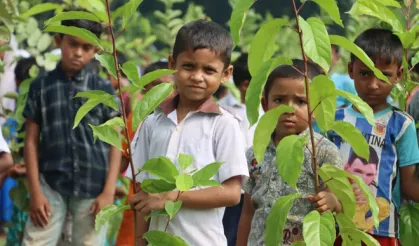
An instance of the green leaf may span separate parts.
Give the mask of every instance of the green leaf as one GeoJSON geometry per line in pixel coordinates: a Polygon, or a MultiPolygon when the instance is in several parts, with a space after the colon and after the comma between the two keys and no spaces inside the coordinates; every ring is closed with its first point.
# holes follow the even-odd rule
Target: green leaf
{"type": "Polygon", "coordinates": [[[230,29],[231,35],[234,41],[235,46],[239,44],[240,42],[240,35],[246,16],[247,13],[250,8],[255,1],[256,0],[238,0],[233,8],[233,10],[230,19],[230,29]]]}
{"type": "Polygon", "coordinates": [[[299,20],[301,29],[303,33],[303,44],[305,52],[312,61],[321,66],[326,73],[329,71],[331,63],[331,56],[332,58],[330,40],[328,39],[328,35],[326,27],[321,20],[315,17],[311,17],[306,21],[301,17],[299,15],[299,20]]]}
{"type": "Polygon", "coordinates": [[[318,211],[314,210],[309,213],[304,217],[303,224],[303,232],[304,240],[309,243],[313,245],[333,245],[335,241],[336,237],[335,221],[333,216],[331,212],[326,212],[321,215],[318,211]]]}
{"type": "Polygon", "coordinates": [[[12,92],[8,92],[3,95],[3,97],[11,99],[16,99],[20,96],[16,93],[18,92],[10,91],[12,92]]]}
{"type": "Polygon", "coordinates": [[[328,187],[338,198],[340,200],[343,207],[344,214],[350,218],[354,217],[356,209],[356,205],[354,193],[351,185],[348,179],[345,175],[345,171],[336,168],[332,169],[327,167],[331,165],[323,164],[319,170],[319,174],[323,182],[327,182],[328,187]]]}
{"type": "Polygon", "coordinates": [[[180,174],[176,179],[176,186],[179,191],[188,191],[193,187],[194,183],[194,181],[191,175],[187,174],[180,174]]]}
{"type": "Polygon", "coordinates": [[[293,246],[306,246],[306,243],[302,241],[296,241],[298,242],[294,242],[290,245],[293,246]]]}
{"type": "Polygon", "coordinates": [[[197,183],[203,181],[207,181],[217,174],[217,173],[219,169],[223,163],[221,162],[215,162],[205,166],[194,174],[193,175],[192,177],[194,181],[195,186],[197,186],[197,183]]]}
{"type": "Polygon", "coordinates": [[[83,118],[89,111],[100,103],[102,103],[114,109],[114,110],[118,110],[118,104],[116,100],[113,95],[111,95],[103,91],[97,90],[92,90],[90,91],[80,92],[74,97],[81,97],[88,98],[87,102],[82,105],[78,110],[76,115],[75,118],[73,129],[78,126],[78,125],[83,118]]]}
{"type": "Polygon", "coordinates": [[[167,75],[170,75],[176,72],[176,70],[168,69],[159,69],[152,72],[146,74],[140,78],[136,80],[133,81],[133,82],[136,86],[141,87],[141,88],[154,81],[155,80],[167,75]]]}
{"type": "Polygon", "coordinates": [[[246,93],[246,112],[251,127],[258,121],[259,117],[259,112],[264,86],[265,88],[266,81],[270,73],[277,67],[281,65],[292,65],[292,60],[288,58],[284,57],[277,57],[279,58],[269,60],[265,62],[261,65],[259,70],[257,71],[256,75],[252,76],[251,81],[246,93]]]}
{"type": "Polygon", "coordinates": [[[413,67],[415,67],[419,62],[419,51],[417,52],[416,53],[414,57],[413,56],[411,60],[412,66],[413,67]]]}
{"type": "Polygon", "coordinates": [[[400,211],[400,238],[402,245],[416,245],[417,241],[417,237],[419,234],[419,205],[417,204],[406,203],[401,206],[400,211]]]}
{"type": "Polygon", "coordinates": [[[296,184],[302,170],[302,166],[304,159],[304,147],[307,142],[307,136],[302,137],[295,135],[289,135],[281,140],[276,149],[276,157],[278,173],[282,178],[285,182],[295,189],[297,189],[296,184]]]}
{"type": "Polygon", "coordinates": [[[363,50],[353,43],[344,37],[337,35],[332,35],[328,36],[330,37],[331,44],[337,45],[349,51],[353,54],[371,70],[377,78],[389,83],[389,81],[387,77],[383,75],[381,71],[375,67],[374,63],[371,59],[363,50]]]}
{"type": "Polygon", "coordinates": [[[343,23],[340,17],[340,13],[337,5],[335,0],[313,0],[313,2],[315,2],[323,9],[327,12],[334,22],[342,27],[344,27],[343,23]]]}
{"type": "Polygon", "coordinates": [[[408,31],[397,33],[395,33],[400,39],[402,43],[404,48],[408,48],[415,42],[416,38],[416,32],[414,30],[410,30],[408,31]]]}
{"type": "Polygon", "coordinates": [[[96,214],[95,223],[95,229],[97,232],[100,231],[101,227],[107,223],[113,216],[126,210],[130,210],[132,206],[128,205],[108,205],[101,210],[97,216],[96,214]]]}
{"type": "Polygon", "coordinates": [[[61,5],[59,4],[47,3],[43,3],[41,4],[37,4],[24,13],[20,15],[20,17],[25,18],[41,13],[52,10],[55,10],[61,8],[61,5]]]}
{"type": "Polygon", "coordinates": [[[181,169],[182,170],[186,170],[191,164],[192,166],[193,161],[193,157],[191,155],[183,154],[179,154],[178,161],[179,165],[181,169]]]}
{"type": "Polygon", "coordinates": [[[341,234],[344,235],[348,235],[353,239],[359,239],[367,246],[380,246],[379,242],[370,235],[367,233],[361,231],[354,228],[346,228],[342,230],[341,229],[341,234]]]}
{"type": "Polygon", "coordinates": [[[188,246],[188,245],[184,240],[179,237],[170,234],[166,232],[155,230],[145,232],[143,237],[148,241],[149,245],[157,246],[161,245],[170,246],[188,246]]]}
{"type": "Polygon", "coordinates": [[[93,131],[93,135],[95,140],[98,138],[102,141],[111,145],[117,148],[122,151],[122,146],[120,133],[121,132],[114,128],[119,127],[123,127],[124,125],[123,119],[119,117],[115,117],[100,125],[96,126],[89,124],[93,131]]]}
{"type": "Polygon", "coordinates": [[[331,127],[334,122],[336,110],[336,89],[333,81],[328,77],[324,75],[317,75],[312,81],[310,85],[310,99],[311,109],[314,109],[314,114],[319,127],[323,132],[327,132],[331,127]]]}
{"type": "Polygon", "coordinates": [[[153,210],[150,214],[144,217],[145,221],[148,221],[151,217],[158,216],[169,216],[167,212],[164,210],[153,210]]]}
{"type": "Polygon", "coordinates": [[[43,34],[42,34],[37,43],[37,49],[41,52],[45,51],[51,44],[52,43],[52,39],[50,35],[45,33],[43,34]]]}
{"type": "Polygon", "coordinates": [[[356,226],[352,219],[351,219],[346,215],[343,213],[338,213],[335,215],[336,221],[341,229],[350,228],[356,228],[356,226]]]}
{"type": "Polygon", "coordinates": [[[180,209],[182,205],[182,201],[178,200],[179,201],[174,202],[167,200],[165,203],[165,210],[169,216],[170,218],[170,220],[177,214],[180,209]]]}
{"type": "Polygon", "coordinates": [[[157,158],[155,158],[149,159],[143,166],[140,171],[145,171],[154,176],[162,179],[172,184],[175,184],[176,180],[176,176],[180,175],[176,167],[172,162],[171,160],[165,157],[161,156],[157,158]]]}
{"type": "Polygon", "coordinates": [[[281,197],[274,203],[266,221],[266,227],[264,235],[265,242],[266,246],[277,246],[282,244],[283,236],[283,230],[288,213],[292,206],[295,199],[299,199],[300,195],[295,193],[284,196],[281,197]]]}
{"type": "Polygon", "coordinates": [[[27,41],[29,46],[32,47],[36,47],[37,44],[39,40],[42,35],[42,32],[38,29],[37,28],[34,30],[32,30],[31,34],[28,39],[27,41]]]}
{"type": "Polygon", "coordinates": [[[403,26],[399,20],[391,10],[384,5],[383,5],[381,1],[363,0],[357,0],[354,4],[349,12],[350,15],[355,16],[368,15],[377,18],[382,21],[390,24],[395,32],[401,32],[404,30],[403,26]]]}
{"type": "Polygon", "coordinates": [[[52,25],[46,27],[44,31],[46,32],[50,32],[61,33],[77,37],[86,41],[98,47],[103,50],[103,46],[101,42],[97,36],[91,32],[85,29],[72,26],[52,25]]]}
{"type": "Polygon", "coordinates": [[[121,28],[124,30],[132,16],[137,10],[138,6],[142,3],[143,0],[130,0],[129,2],[122,6],[122,24],[121,28]]]}
{"type": "Polygon", "coordinates": [[[115,66],[115,63],[114,58],[112,55],[105,53],[101,53],[103,54],[96,54],[95,57],[100,63],[103,67],[105,67],[108,72],[115,78],[117,78],[117,70],[115,66]]]}
{"type": "Polygon", "coordinates": [[[153,194],[158,193],[160,193],[172,191],[175,189],[176,189],[176,185],[165,181],[160,179],[146,179],[141,183],[141,187],[145,192],[153,194]]]}
{"type": "Polygon", "coordinates": [[[295,112],[294,108],[289,106],[283,105],[279,105],[281,106],[275,108],[268,111],[262,116],[257,125],[254,136],[253,142],[254,150],[254,154],[258,163],[262,163],[266,149],[269,144],[271,140],[272,134],[276,127],[279,118],[282,114],[286,113],[295,112]]]}
{"type": "Polygon", "coordinates": [[[344,141],[350,144],[353,150],[358,156],[368,160],[369,158],[369,145],[366,140],[365,138],[359,130],[353,125],[347,122],[341,121],[336,121],[332,126],[331,130],[335,131],[339,136],[343,138],[344,141]]]}
{"type": "Polygon", "coordinates": [[[123,73],[127,76],[128,80],[132,82],[137,81],[138,81],[139,77],[139,73],[136,62],[134,61],[128,61],[123,64],[121,70],[122,68],[123,73]]]}
{"type": "Polygon", "coordinates": [[[174,86],[170,83],[162,83],[152,88],[149,92],[145,94],[142,98],[135,106],[133,114],[133,129],[137,129],[140,123],[166,99],[170,94],[174,86]]]}
{"type": "Polygon", "coordinates": [[[359,97],[351,93],[344,91],[340,90],[336,90],[337,95],[343,97],[351,102],[360,112],[366,119],[370,125],[375,125],[376,119],[375,121],[374,113],[371,107],[359,97]]]}
{"type": "Polygon", "coordinates": [[[47,20],[44,24],[44,25],[48,25],[65,20],[88,20],[96,22],[101,22],[101,20],[95,15],[91,13],[83,11],[70,11],[66,12],[62,12],[47,20]]]}
{"type": "Polygon", "coordinates": [[[30,202],[28,194],[29,194],[28,191],[25,186],[21,180],[19,180],[18,183],[18,185],[14,187],[9,191],[9,195],[11,199],[13,202],[13,204],[21,210],[25,211],[29,211],[30,209],[30,202]]]}
{"type": "Polygon", "coordinates": [[[7,44],[10,40],[10,34],[11,34],[8,28],[3,26],[0,26],[0,41],[5,41],[7,44]]]}
{"type": "Polygon", "coordinates": [[[257,76],[260,71],[259,69],[263,67],[263,64],[273,57],[272,56],[275,52],[275,41],[277,36],[280,31],[281,27],[288,24],[288,20],[276,18],[278,19],[273,19],[263,24],[256,34],[252,41],[249,52],[248,65],[249,71],[252,76],[257,76]]]}
{"type": "Polygon", "coordinates": [[[400,2],[399,4],[396,0],[374,0],[372,1],[378,2],[385,6],[392,7],[401,8],[400,2]]]}

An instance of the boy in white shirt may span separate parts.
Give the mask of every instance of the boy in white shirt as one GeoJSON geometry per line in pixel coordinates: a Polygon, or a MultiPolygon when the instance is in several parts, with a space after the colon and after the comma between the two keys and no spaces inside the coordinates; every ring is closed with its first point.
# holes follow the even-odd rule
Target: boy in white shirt
{"type": "MultiPolygon", "coordinates": [[[[169,67],[176,70],[174,80],[178,89],[178,94],[167,100],[150,116],[146,119],[134,138],[133,145],[133,159],[137,171],[147,160],[161,156],[165,156],[175,161],[180,153],[192,155],[194,159],[193,164],[186,170],[201,169],[207,164],[217,161],[224,162],[214,179],[221,183],[222,187],[213,187],[184,192],[178,197],[182,202],[182,207],[177,215],[170,221],[167,231],[184,239],[189,245],[200,246],[222,246],[227,245],[222,222],[225,207],[238,204],[240,200],[241,186],[248,176],[248,171],[246,165],[244,137],[239,124],[239,119],[217,105],[212,96],[222,82],[226,82],[231,75],[233,69],[230,63],[231,54],[233,43],[231,36],[224,28],[213,22],[199,20],[185,25],[178,32],[173,50],[173,55],[169,57],[169,67]]],[[[131,204],[142,217],[154,210],[164,209],[165,200],[175,201],[178,195],[177,191],[158,194],[148,194],[141,191],[133,196],[131,204]]],[[[140,236],[148,230],[164,230],[167,222],[167,217],[158,216],[152,218],[148,229],[144,219],[141,218],[136,221],[144,221],[139,232],[140,236]]],[[[139,183],[152,176],[144,172],[136,176],[139,183]]]]}

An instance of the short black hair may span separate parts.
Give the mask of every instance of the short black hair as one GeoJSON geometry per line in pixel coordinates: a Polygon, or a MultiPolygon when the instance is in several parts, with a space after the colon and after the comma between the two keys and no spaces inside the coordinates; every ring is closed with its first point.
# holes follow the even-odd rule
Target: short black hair
{"type": "MultiPolygon", "coordinates": [[[[303,79],[304,77],[300,72],[304,72],[304,61],[297,59],[293,59],[293,65],[283,65],[279,66],[272,71],[269,75],[266,83],[264,89],[264,95],[266,99],[267,99],[274,80],[279,78],[296,79],[303,79]]],[[[311,79],[320,74],[325,74],[320,67],[314,63],[308,61],[307,65],[307,69],[308,77],[311,79]]]]}
{"type": "MultiPolygon", "coordinates": [[[[88,20],[80,19],[76,19],[72,20],[64,20],[60,23],[64,26],[71,26],[86,29],[94,34],[99,38],[102,33],[103,29],[101,24],[100,23],[88,20]]],[[[63,12],[75,11],[79,11],[90,12],[86,10],[81,8],[70,8],[72,9],[67,9],[63,12]]],[[[59,35],[63,36],[63,33],[59,35]]]]}
{"type": "Polygon", "coordinates": [[[168,65],[169,65],[167,61],[158,61],[148,65],[144,70],[144,75],[151,72],[155,71],[159,69],[168,69],[168,65]]]}
{"type": "Polygon", "coordinates": [[[356,159],[362,160],[360,161],[365,165],[369,164],[373,164],[378,165],[379,160],[378,155],[374,148],[370,146],[369,145],[370,156],[369,154],[369,159],[367,160],[363,158],[358,156],[355,152],[351,151],[352,153],[349,158],[348,163],[351,166],[356,159]]]}
{"type": "Polygon", "coordinates": [[[240,56],[233,64],[234,69],[233,70],[233,79],[236,86],[239,87],[243,82],[247,80],[250,81],[252,77],[249,71],[248,66],[248,53],[242,53],[240,56]]]}
{"type": "MultiPolygon", "coordinates": [[[[358,36],[355,41],[355,44],[359,47],[372,59],[376,61],[379,60],[384,60],[387,64],[396,63],[400,67],[402,63],[403,55],[403,46],[398,36],[393,34],[391,30],[375,28],[372,28],[365,31],[358,36]]],[[[357,57],[351,53],[351,62],[353,63],[357,57]]]]}
{"type": "Polygon", "coordinates": [[[36,60],[34,57],[29,57],[31,58],[26,58],[20,59],[17,63],[14,71],[15,77],[16,80],[22,82],[27,79],[30,78],[29,72],[31,68],[33,65],[37,65],[36,60]]]}
{"type": "Polygon", "coordinates": [[[218,24],[214,22],[203,20],[197,20],[183,25],[177,33],[173,49],[173,58],[175,62],[179,54],[185,51],[190,49],[194,51],[198,49],[203,49],[207,48],[216,53],[223,60],[225,69],[230,64],[231,60],[231,56],[233,45],[233,41],[229,32],[224,28],[218,24]]]}

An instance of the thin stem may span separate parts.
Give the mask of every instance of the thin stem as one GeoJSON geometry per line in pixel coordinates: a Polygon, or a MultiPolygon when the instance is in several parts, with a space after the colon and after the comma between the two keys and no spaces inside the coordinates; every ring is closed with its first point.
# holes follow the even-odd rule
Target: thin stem
{"type": "Polygon", "coordinates": [[[298,31],[294,28],[289,25],[286,26],[295,32],[298,33],[298,31]]]}
{"type": "MultiPolygon", "coordinates": [[[[299,70],[299,69],[292,65],[293,70],[294,69],[299,73],[304,76],[304,73],[299,70]]],[[[298,34],[298,31],[297,32],[298,34]]]]}
{"type": "Polygon", "coordinates": [[[312,109],[311,113],[313,114],[313,113],[321,103],[321,101],[312,109]]]}
{"type": "MultiPolygon", "coordinates": [[[[303,58],[304,64],[304,78],[306,90],[306,93],[307,101],[310,102],[309,83],[307,68],[308,59],[305,53],[305,52],[303,44],[303,34],[301,30],[300,24],[298,16],[298,13],[301,8],[297,10],[295,0],[292,0],[295,16],[297,28],[299,36],[301,50],[303,58]]],[[[318,173],[318,165],[316,157],[316,152],[313,126],[312,125],[312,111],[310,105],[310,103],[307,104],[308,110],[308,118],[310,134],[312,153],[311,158],[312,156],[312,162],[315,179],[316,189],[316,193],[320,192],[319,178],[318,173]]]]}
{"type": "Polygon", "coordinates": [[[298,9],[296,13],[296,15],[298,15],[302,8],[305,4],[306,1],[304,1],[300,7],[298,9]]]}
{"type": "MultiPolygon", "coordinates": [[[[165,227],[165,230],[164,231],[166,232],[168,227],[171,220],[170,219],[170,215],[167,222],[167,223],[165,227]]],[[[180,191],[178,191],[177,197],[175,201],[176,202],[177,202],[182,192],[180,191]]]]}

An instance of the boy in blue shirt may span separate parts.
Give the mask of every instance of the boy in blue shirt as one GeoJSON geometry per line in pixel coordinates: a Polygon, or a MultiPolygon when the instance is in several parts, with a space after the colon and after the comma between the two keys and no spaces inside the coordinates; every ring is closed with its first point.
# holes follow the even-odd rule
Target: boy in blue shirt
{"type": "MultiPolygon", "coordinates": [[[[401,79],[403,72],[402,62],[403,48],[399,38],[390,31],[382,29],[369,29],[358,36],[355,42],[374,62],[376,67],[389,79],[390,83],[379,80],[370,69],[352,54],[348,69],[350,77],[354,80],[357,93],[373,110],[376,121],[375,125],[371,126],[355,106],[339,109],[336,114],[336,120],[341,120],[352,124],[358,128],[365,137],[370,146],[375,151],[371,151],[370,155],[377,155],[379,160],[373,161],[354,156],[350,145],[339,136],[332,132],[332,140],[339,148],[345,162],[351,165],[358,165],[357,171],[353,171],[354,174],[369,173],[374,177],[368,177],[360,175],[369,186],[372,193],[376,198],[380,207],[380,223],[379,228],[365,228],[365,224],[357,224],[358,227],[365,229],[377,239],[381,245],[398,245],[398,227],[397,208],[400,204],[400,198],[396,198],[398,193],[402,193],[407,199],[419,201],[419,181],[416,176],[416,166],[419,162],[419,153],[414,122],[408,114],[390,105],[386,100],[395,84],[401,79]],[[371,169],[375,165],[376,171],[371,169]]],[[[365,204],[360,199],[357,203],[358,210],[363,210],[368,223],[369,209],[364,209],[365,204]]],[[[348,166],[347,171],[355,170],[348,166]]]]}

